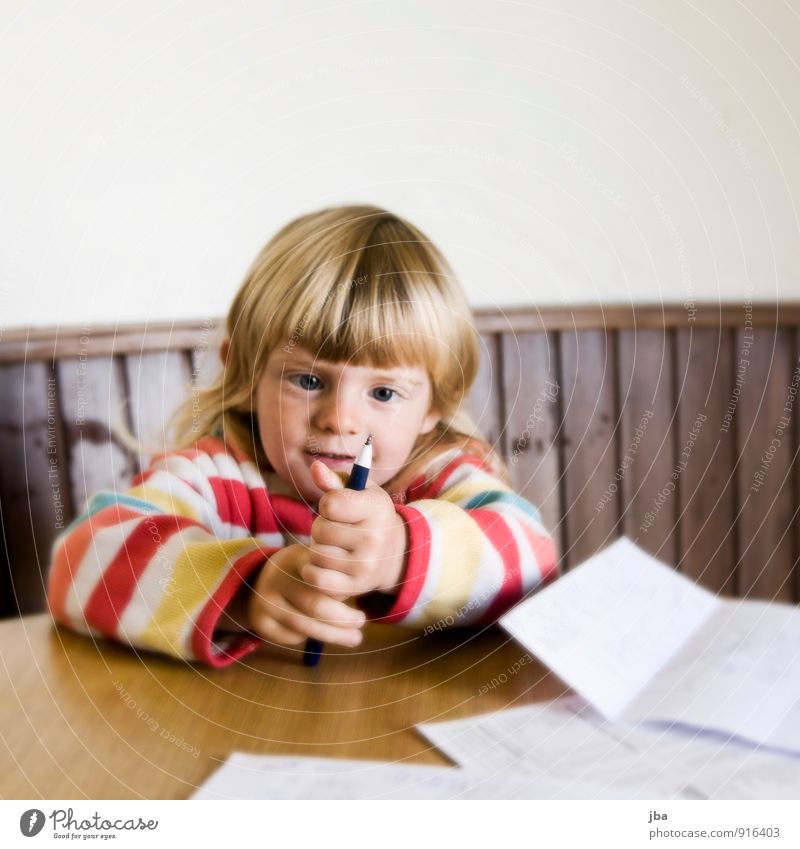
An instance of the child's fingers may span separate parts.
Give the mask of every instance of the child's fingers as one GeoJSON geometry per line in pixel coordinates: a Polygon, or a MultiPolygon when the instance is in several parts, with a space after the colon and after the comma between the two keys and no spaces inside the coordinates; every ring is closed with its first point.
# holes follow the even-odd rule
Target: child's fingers
{"type": "Polygon", "coordinates": [[[309,564],[303,567],[301,574],[304,580],[311,586],[332,597],[341,596],[347,598],[358,593],[358,587],[353,577],[339,571],[324,567],[309,564]]]}
{"type": "Polygon", "coordinates": [[[351,552],[364,545],[374,541],[369,537],[373,534],[378,535],[382,530],[362,528],[357,526],[338,523],[318,515],[314,520],[311,529],[312,545],[321,545],[340,548],[347,552],[351,552]]]}
{"type": "MultiPolygon", "coordinates": [[[[350,551],[337,545],[328,545],[314,541],[309,547],[309,561],[311,565],[338,572],[351,576],[358,574],[362,569],[361,564],[352,557],[350,551]]],[[[305,577],[302,568],[301,575],[305,577]]]]}
{"type": "MultiPolygon", "coordinates": [[[[282,624],[286,627],[326,643],[332,643],[344,646],[354,646],[360,644],[362,636],[359,626],[347,627],[337,625],[330,621],[321,620],[298,611],[292,612],[287,612],[285,620],[282,624]]],[[[333,621],[342,621],[342,616],[334,616],[333,621]]],[[[331,599],[327,599],[335,604],[341,604],[331,599]]],[[[343,605],[349,612],[353,610],[343,605]]]]}
{"type": "Polygon", "coordinates": [[[316,588],[304,583],[299,587],[293,588],[290,601],[296,610],[303,615],[323,624],[345,629],[360,628],[364,625],[365,619],[363,612],[355,609],[325,593],[321,592],[316,588]]]}
{"type": "MultiPolygon", "coordinates": [[[[360,643],[362,637],[359,627],[340,627],[308,616],[284,599],[281,604],[272,606],[272,612],[265,611],[251,616],[251,627],[261,636],[278,641],[281,636],[290,645],[295,645],[310,637],[329,643],[352,647],[360,643]]],[[[342,605],[349,612],[359,612],[342,605]]],[[[335,605],[341,604],[330,599],[327,600],[335,605]]]]}
{"type": "Polygon", "coordinates": [[[356,524],[363,521],[368,516],[368,505],[364,498],[364,492],[346,489],[326,492],[321,498],[318,505],[319,515],[333,522],[348,524],[356,524]]]}
{"type": "Polygon", "coordinates": [[[338,594],[334,597],[308,585],[299,574],[279,588],[270,588],[260,591],[256,590],[250,600],[248,608],[248,615],[252,624],[269,618],[295,631],[289,621],[294,613],[298,613],[338,627],[350,628],[363,626],[365,618],[363,613],[350,607],[344,603],[349,596],[338,594]]]}
{"type": "Polygon", "coordinates": [[[373,486],[361,491],[346,489],[326,491],[320,499],[318,506],[318,513],[331,521],[354,525],[365,521],[376,515],[380,515],[388,509],[393,513],[391,498],[384,490],[377,486],[373,486]]]}
{"type": "Polygon", "coordinates": [[[344,485],[338,475],[326,466],[323,462],[317,460],[312,463],[310,468],[310,472],[312,479],[316,486],[324,492],[343,489],[344,485]]]}
{"type": "Polygon", "coordinates": [[[256,623],[251,623],[251,627],[254,632],[268,643],[290,646],[298,645],[304,642],[307,638],[306,636],[286,628],[271,617],[265,617],[256,623]]]}

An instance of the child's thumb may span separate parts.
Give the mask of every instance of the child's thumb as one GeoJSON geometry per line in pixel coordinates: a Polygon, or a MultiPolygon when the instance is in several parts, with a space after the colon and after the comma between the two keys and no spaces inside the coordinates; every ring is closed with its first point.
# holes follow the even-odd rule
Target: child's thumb
{"type": "Polygon", "coordinates": [[[337,474],[322,462],[317,460],[312,463],[310,470],[312,479],[318,488],[324,492],[344,488],[344,484],[337,474]]]}

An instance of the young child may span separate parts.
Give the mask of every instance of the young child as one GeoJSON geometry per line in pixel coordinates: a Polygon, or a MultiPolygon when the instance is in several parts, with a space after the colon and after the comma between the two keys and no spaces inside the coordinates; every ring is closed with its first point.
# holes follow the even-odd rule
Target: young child
{"type": "Polygon", "coordinates": [[[478,341],[465,295],[442,255],[417,228],[395,215],[373,206],[344,206],[302,216],[279,231],[257,257],[231,307],[221,354],[224,370],[212,386],[194,393],[174,417],[175,449],[158,455],[125,493],[99,492],[54,543],[48,600],[54,618],[67,627],[190,660],[225,666],[266,642],[301,648],[308,637],[343,646],[358,646],[365,618],[423,629],[491,622],[537,585],[556,576],[556,550],[535,509],[511,490],[503,465],[461,409],[478,367],[478,341]],[[342,481],[369,434],[374,458],[368,486],[362,493],[343,488],[342,481]]]}

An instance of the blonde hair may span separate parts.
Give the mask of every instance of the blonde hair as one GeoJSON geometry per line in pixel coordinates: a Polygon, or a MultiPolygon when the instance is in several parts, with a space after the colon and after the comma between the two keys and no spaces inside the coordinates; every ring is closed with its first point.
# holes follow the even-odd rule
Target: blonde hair
{"type": "Polygon", "coordinates": [[[476,376],[479,360],[478,337],[464,291],[442,254],[418,228],[395,214],[371,205],[351,205],[328,208],[301,216],[283,227],[257,255],[232,303],[225,323],[229,345],[223,372],[208,386],[198,390],[174,412],[168,427],[174,431],[173,451],[191,447],[202,435],[213,434],[232,441],[263,470],[272,470],[261,445],[252,396],[271,352],[279,345],[302,347],[323,360],[380,367],[419,366],[427,370],[432,385],[432,405],[441,419],[432,432],[419,436],[402,472],[385,485],[386,489],[397,489],[449,448],[475,452],[492,471],[509,481],[504,464],[478,431],[462,405],[476,376]]]}

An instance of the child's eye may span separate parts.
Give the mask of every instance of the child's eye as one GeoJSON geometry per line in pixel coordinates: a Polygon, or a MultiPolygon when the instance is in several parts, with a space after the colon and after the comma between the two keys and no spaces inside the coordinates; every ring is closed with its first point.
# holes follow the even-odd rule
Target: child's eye
{"type": "Polygon", "coordinates": [[[301,374],[292,376],[290,380],[293,384],[307,391],[312,391],[320,388],[321,382],[317,376],[312,374],[301,374]]]}
{"type": "Polygon", "coordinates": [[[373,397],[382,402],[387,402],[392,400],[397,393],[396,390],[386,387],[378,387],[373,390],[373,397]]]}

